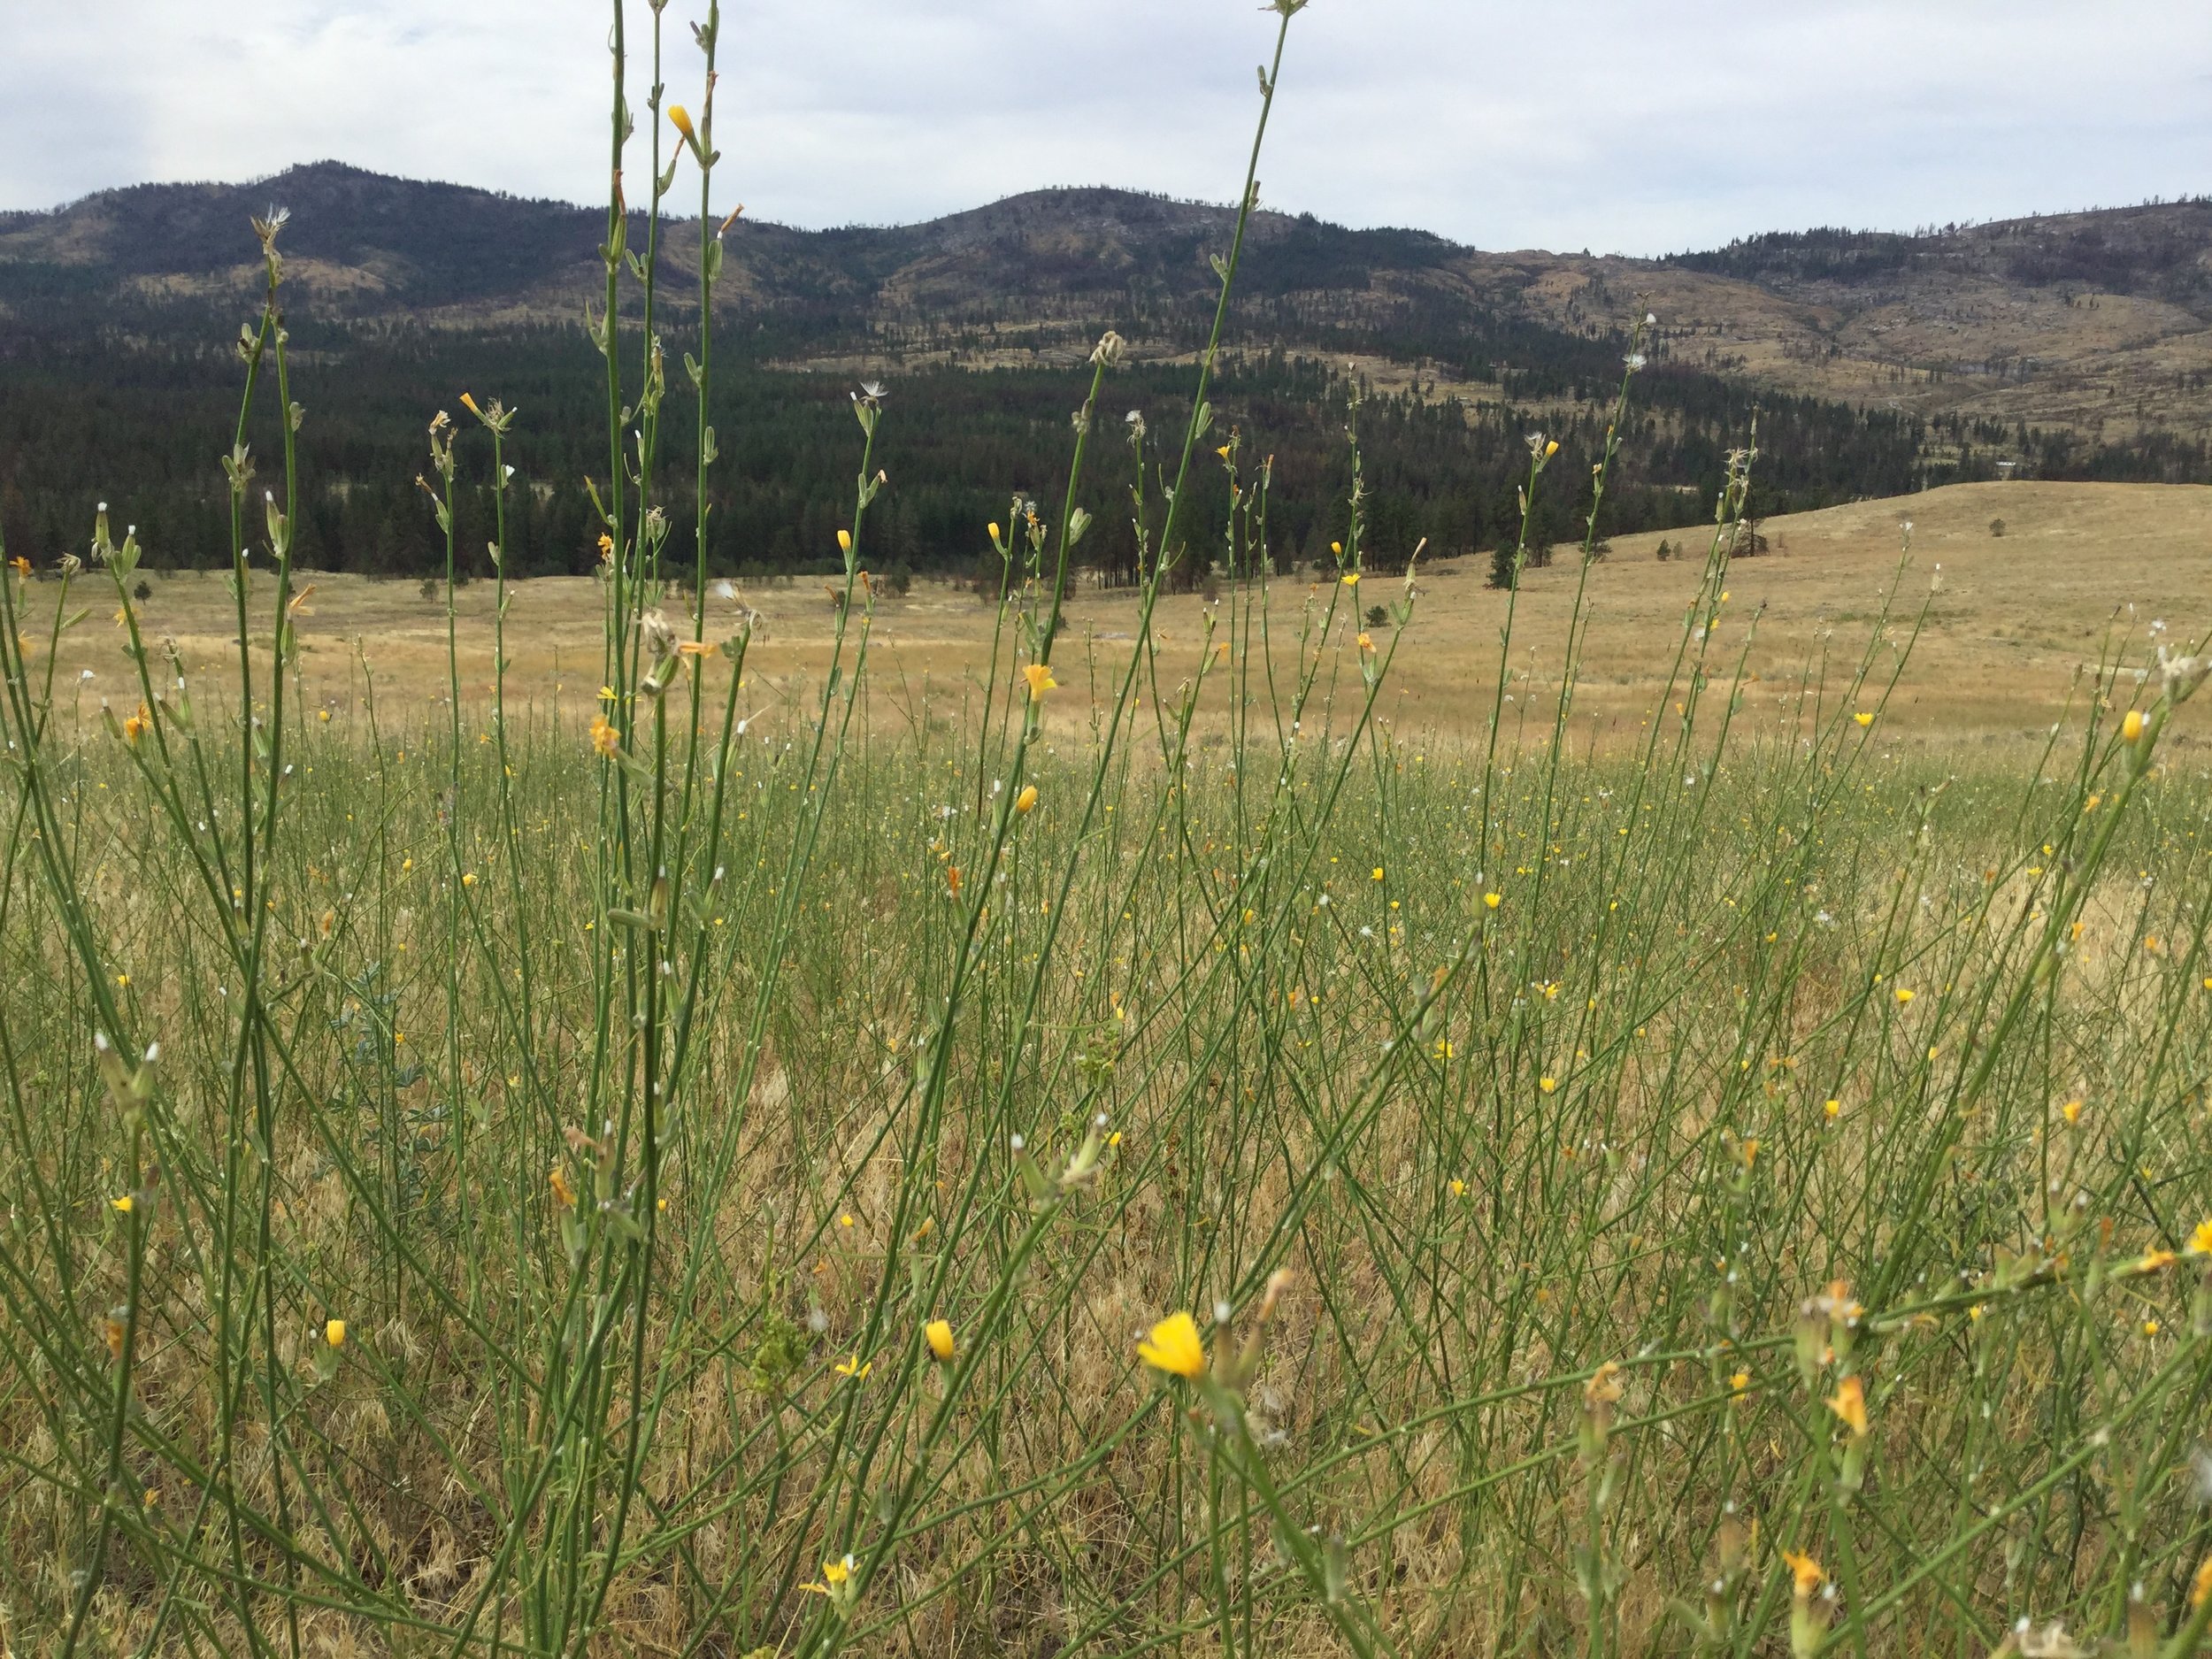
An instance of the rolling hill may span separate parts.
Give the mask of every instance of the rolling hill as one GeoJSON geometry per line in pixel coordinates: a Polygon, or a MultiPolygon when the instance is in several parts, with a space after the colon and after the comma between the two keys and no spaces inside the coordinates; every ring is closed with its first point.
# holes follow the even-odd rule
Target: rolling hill
{"type": "MultiPolygon", "coordinates": [[[[1355,384],[1400,406],[1384,469],[1415,503],[1401,529],[1471,551],[1502,534],[1518,432],[1537,424],[1572,439],[1611,394],[1630,319],[1656,313],[1620,528],[1662,527],[1702,512],[1724,449],[1758,409],[1776,511],[2018,471],[2030,476],[2193,481],[2212,476],[2212,202],[2194,200],[1900,235],[1831,231],[1767,235],[1664,260],[1471,250],[1416,229],[1353,230],[1276,211],[1255,217],[1231,333],[1233,413],[1304,454],[1325,494],[1343,422],[1327,413],[1355,384]]],[[[332,489],[325,562],[363,569],[411,569],[423,557],[406,496],[419,411],[473,383],[530,405],[567,479],[590,465],[595,360],[575,325],[603,288],[604,211],[376,174],[325,161],[249,184],[149,185],[100,193],[50,212],[0,215],[0,526],[13,545],[66,545],[81,502],[152,472],[146,518],[197,543],[219,534],[211,445],[228,423],[226,342],[254,303],[260,277],[247,217],[285,205],[288,311],[312,408],[349,400],[346,441],[313,457],[332,489]]],[[[1230,211],[1118,189],[1043,189],[919,225],[807,231],[740,219],[729,229],[717,303],[718,352],[748,396],[731,421],[772,405],[787,422],[741,460],[775,482],[746,538],[771,565],[805,556],[771,524],[836,510],[793,441],[823,436],[850,376],[903,375],[946,425],[929,462],[956,481],[934,506],[910,496],[915,563],[958,562],[969,522],[1011,489],[1039,487],[1058,460],[1069,371],[1108,325],[1127,335],[1145,395],[1167,400],[1210,321],[1230,211]],[[1028,398],[994,460],[986,403],[1028,398]],[[960,382],[990,370],[991,399],[960,382]]],[[[695,332],[697,222],[664,223],[658,317],[672,337],[695,332]]],[[[580,556],[565,520],[546,526],[548,569],[580,556]]]]}

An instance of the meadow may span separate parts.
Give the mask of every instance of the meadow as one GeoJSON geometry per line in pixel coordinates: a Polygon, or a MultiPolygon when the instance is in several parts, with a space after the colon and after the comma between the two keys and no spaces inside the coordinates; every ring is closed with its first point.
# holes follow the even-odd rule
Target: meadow
{"type": "MultiPolygon", "coordinates": [[[[1676,560],[1599,544],[1606,470],[1565,477],[1533,434],[1525,491],[1570,493],[1591,535],[1478,600],[1475,575],[1384,577],[1363,565],[1360,518],[1323,572],[1272,569],[1263,445],[1212,429],[1202,354],[1183,428],[1152,434],[1113,414],[1114,335],[1071,391],[1070,472],[1126,465],[1144,571],[1134,595],[1069,599],[1083,520],[1057,502],[986,531],[1004,573],[995,596],[927,595],[965,629],[941,666],[899,672],[900,601],[866,575],[878,428],[920,414],[858,387],[841,576],[798,631],[658,553],[716,457],[658,452],[657,407],[711,380],[711,342],[653,332],[653,267],[609,214],[604,561],[557,694],[520,661],[549,643],[497,572],[460,587],[449,500],[461,478],[505,479],[515,418],[483,388],[426,423],[425,511],[447,535],[434,638],[393,673],[319,661],[288,541],[302,482],[291,455],[226,454],[234,534],[225,621],[179,637],[134,537],[100,519],[85,564],[0,577],[5,1224],[0,1227],[0,1634],[22,1653],[517,1655],[1144,1654],[2197,1654],[2212,1627],[2212,1166],[2208,1164],[2212,800],[2183,740],[2211,664],[2145,553],[2143,608],[2084,563],[2064,608],[2022,595],[2016,695],[1968,687],[1970,641],[1924,549],[1954,508],[1854,507],[1870,549],[1839,576],[1807,528],[1759,559],[1731,557],[1757,473],[1751,445],[1732,460],[1717,522],[1676,560]],[[1179,521],[1194,466],[1230,470],[1227,523],[1179,521]],[[1186,559],[1219,565],[1217,603],[1169,592],[1186,559]],[[1850,614],[1787,590],[1824,580],[1852,589],[1850,614]],[[1756,588],[1800,632],[1752,627],[1756,588]]],[[[618,7],[615,144],[649,145],[651,202],[695,185],[712,282],[712,7],[702,100],[628,119],[618,7]]],[[[268,297],[242,349],[244,397],[288,405],[280,217],[257,222],[268,297]]],[[[2096,538],[2093,517],[2029,512],[2006,538],[1959,506],[1961,579],[2000,583],[1988,547],[2096,538]]],[[[1277,0],[1265,108],[1302,0],[1277,0]]],[[[2169,526],[2200,511],[2182,491],[2147,501],[2169,526]]]]}

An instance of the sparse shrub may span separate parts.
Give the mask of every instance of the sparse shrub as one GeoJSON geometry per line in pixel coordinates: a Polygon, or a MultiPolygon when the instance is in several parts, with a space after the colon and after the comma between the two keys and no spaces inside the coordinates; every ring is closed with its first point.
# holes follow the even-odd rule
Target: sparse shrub
{"type": "Polygon", "coordinates": [[[134,587],[132,590],[134,598],[142,603],[150,599],[153,592],[151,586],[147,580],[141,579],[134,587]]]}
{"type": "Polygon", "coordinates": [[[1655,549],[1655,557],[1660,562],[1669,562],[1673,556],[1673,550],[1668,540],[1663,537],[1655,549]]]}
{"type": "Polygon", "coordinates": [[[1379,603],[1369,606],[1364,614],[1364,624],[1368,628],[1385,626],[1388,619],[1387,608],[1379,603]]]}
{"type": "Polygon", "coordinates": [[[1989,533],[1993,538],[2001,538],[2006,534],[2007,531],[2006,522],[2001,516],[1991,519],[1988,526],[1989,533]]]}

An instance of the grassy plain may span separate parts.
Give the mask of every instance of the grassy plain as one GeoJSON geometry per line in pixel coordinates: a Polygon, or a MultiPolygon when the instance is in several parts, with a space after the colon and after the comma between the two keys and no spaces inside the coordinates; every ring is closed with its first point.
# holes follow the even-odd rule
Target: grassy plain
{"type": "MultiPolygon", "coordinates": [[[[1750,702],[1788,695],[1800,673],[1863,632],[1897,584],[1893,625],[1909,621],[1939,578],[1903,683],[1891,704],[1890,736],[1915,747],[2035,742],[2078,695],[2075,671],[2099,659],[2107,639],[2212,616],[2212,488],[2021,481],[1961,486],[1763,521],[1771,552],[1735,563],[1719,641],[1726,657],[1746,647],[1750,702]],[[1901,524],[1911,520],[1911,565],[1901,573],[1901,524]]],[[[1632,745],[1662,683],[1712,534],[1696,529],[1617,538],[1609,558],[1592,571],[1575,741],[1617,752],[1632,745]],[[1663,539],[1685,556],[1663,564],[1653,556],[1663,539]]],[[[444,588],[306,573],[316,588],[298,618],[300,687],[310,702],[347,712],[373,686],[386,717],[403,726],[446,692],[444,588]]],[[[1486,560],[1426,562],[1380,718],[1402,733],[1466,740],[1487,727],[1506,600],[1486,584],[1486,560]]],[[[873,696],[902,706],[953,705],[987,673],[996,607],[960,585],[923,580],[908,595],[879,597],[872,623],[873,696]]],[[[537,579],[511,589],[509,697],[587,718],[600,680],[603,597],[592,579],[537,579]]],[[[822,579],[746,584],[734,600],[708,598],[710,634],[749,605],[764,618],[749,653],[744,709],[772,720],[817,684],[829,660],[837,615],[822,579]]],[[[142,618],[150,634],[174,636],[188,664],[211,666],[232,653],[236,621],[224,577],[188,573],[151,580],[142,618]]],[[[1556,684],[1580,572],[1578,548],[1524,575],[1513,667],[1534,680],[1510,691],[1517,703],[1556,684]]],[[[1075,589],[1066,643],[1106,684],[1126,660],[1140,601],[1133,593],[1075,589]]],[[[464,698],[482,705],[491,688],[494,584],[479,579],[456,595],[464,698]]],[[[1207,637],[1208,604],[1195,595],[1160,598],[1152,637],[1170,685],[1194,668],[1207,637]]],[[[93,670],[84,707],[117,689],[118,634],[97,613],[66,637],[63,679],[93,670]]],[[[1316,590],[1310,582],[1278,578],[1269,598],[1276,626],[1294,627],[1316,590]]],[[[1055,721],[1072,724],[1091,683],[1072,680],[1055,721]]],[[[1360,606],[1396,599],[1400,583],[1373,577],[1360,606]]],[[[1340,643],[1359,626],[1347,609],[1337,620],[1340,643]]]]}
{"type": "MultiPolygon", "coordinates": [[[[2212,799],[2181,747],[2206,678],[2202,495],[2008,486],[1915,501],[1916,565],[1898,577],[1895,503],[1768,525],[1769,556],[1559,557],[1502,595],[1462,569],[1402,584],[1363,572],[1356,512],[1339,576],[1225,585],[1218,608],[1160,590],[1161,549],[1254,546],[1263,491],[1245,472],[1226,526],[1142,507],[1143,590],[1058,604],[1073,525],[1040,524],[998,598],[865,594],[878,399],[856,392],[856,492],[836,608],[804,586],[685,609],[654,527],[699,502],[711,457],[657,452],[663,361],[610,326],[606,580],[421,595],[292,572],[297,456],[232,457],[235,582],[150,575],[104,524],[69,592],[19,564],[0,572],[0,1642],[39,1654],[584,1655],[2197,1655],[2212,1629],[2212,799]]],[[[680,176],[709,201],[715,8],[696,115],[653,109],[652,209],[680,176]]],[[[246,396],[287,397],[280,216],[268,218],[246,396]]],[[[503,409],[430,430],[433,489],[505,476],[503,409]]],[[[1127,435],[1166,475],[1212,448],[1202,377],[1180,434],[1127,435]]],[[[625,258],[618,198],[604,259],[610,319],[655,272],[625,258]]],[[[1090,366],[1073,466],[1121,351],[1109,335],[1090,366]]],[[[1267,109],[1298,0],[1279,0],[1267,109]]],[[[632,140],[618,28],[611,128],[632,140]]]]}

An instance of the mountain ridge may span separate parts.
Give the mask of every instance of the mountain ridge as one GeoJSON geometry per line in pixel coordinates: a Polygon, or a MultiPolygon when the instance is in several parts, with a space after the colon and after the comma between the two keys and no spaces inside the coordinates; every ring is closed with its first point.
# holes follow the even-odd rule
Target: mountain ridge
{"type": "MultiPolygon", "coordinates": [[[[2187,199],[1906,233],[1823,230],[1760,233],[1718,249],[1656,258],[1472,248],[1416,227],[1351,228],[1263,207],[1250,226],[1235,326],[1243,342],[1343,359],[1402,384],[1431,382],[1476,398],[1500,383],[1517,330],[1594,342],[1619,336],[1641,301],[1659,314],[1652,354],[1774,389],[1930,414],[2047,426],[2101,438],[2164,430],[2200,435],[2212,421],[2212,200],[2187,199]]],[[[244,218],[280,201],[293,210],[284,241],[297,309],[340,321],[405,320],[460,330],[574,320],[603,290],[604,210],[455,184],[412,180],[324,160],[247,182],[141,185],[94,193],[58,209],[0,214],[0,308],[19,329],[88,325],[102,305],[160,310],[250,292],[259,278],[244,218]]],[[[1045,187],[915,224],[805,229],[740,218],[729,229],[717,314],[755,312],[762,356],[792,367],[1065,361],[1105,326],[1121,328],[1141,355],[1176,357],[1212,308],[1210,255],[1226,250],[1231,208],[1107,186],[1045,187]]],[[[680,319],[695,304],[697,221],[663,220],[664,314],[680,319]]]]}

